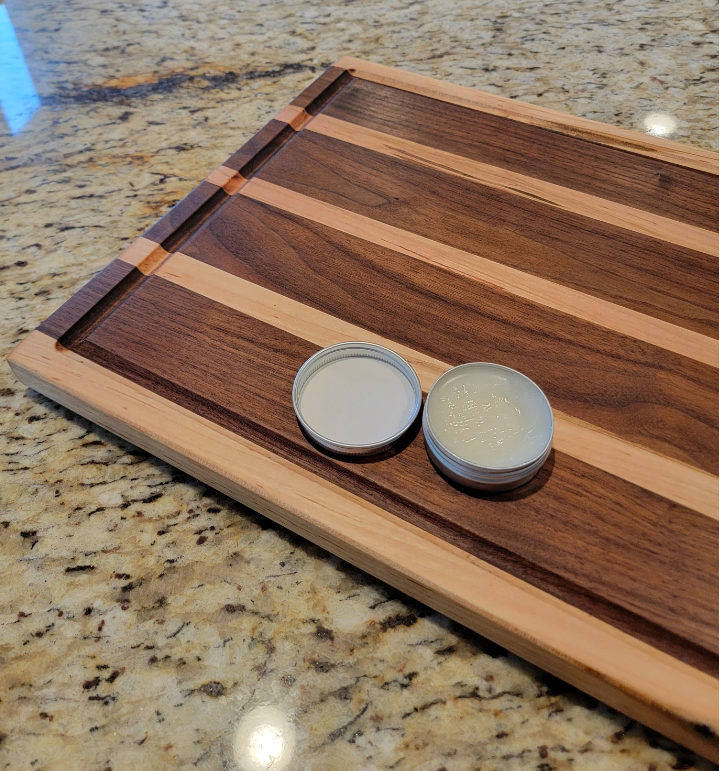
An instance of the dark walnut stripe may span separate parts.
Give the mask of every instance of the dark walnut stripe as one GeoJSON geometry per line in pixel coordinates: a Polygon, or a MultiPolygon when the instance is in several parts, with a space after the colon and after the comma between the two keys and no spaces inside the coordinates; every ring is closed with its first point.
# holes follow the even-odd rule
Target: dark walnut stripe
{"type": "Polygon", "coordinates": [[[143,278],[143,274],[135,267],[121,260],[114,260],[92,279],[38,327],[39,331],[57,340],[62,338],[79,325],[90,329],[109,307],[124,299],[143,278]]]}
{"type": "Polygon", "coordinates": [[[216,185],[203,181],[187,195],[145,233],[145,237],[159,244],[168,252],[174,251],[204,220],[208,218],[227,197],[226,193],[216,185]]]}
{"type": "Polygon", "coordinates": [[[324,109],[324,114],[472,159],[521,173],[657,214],[718,232],[718,177],[713,175],[576,138],[546,129],[488,114],[364,80],[356,79],[324,109]]]}
{"type": "Polygon", "coordinates": [[[541,277],[711,337],[718,337],[718,284],[716,260],[710,256],[477,183],[390,157],[312,132],[302,131],[262,168],[259,178],[369,217],[541,277]]]}
{"type": "Polygon", "coordinates": [[[488,496],[470,495],[445,482],[430,465],[418,427],[402,452],[381,460],[348,462],[326,456],[313,449],[302,435],[293,412],[290,397],[292,382],[299,365],[318,348],[310,343],[152,276],[110,317],[89,335],[77,351],[249,438],[419,526],[442,533],[446,539],[508,571],[583,608],[705,670],[714,667],[709,653],[716,651],[714,553],[718,523],[557,452],[533,484],[510,493],[488,496]]]}
{"type": "Polygon", "coordinates": [[[291,105],[304,109],[309,115],[314,115],[347,84],[353,79],[347,71],[339,67],[331,66],[318,78],[291,102],[291,105]]]}
{"type": "Polygon", "coordinates": [[[240,172],[242,176],[248,178],[275,152],[296,132],[285,122],[272,119],[222,165],[240,172]]]}
{"type": "Polygon", "coordinates": [[[474,361],[495,361],[522,371],[541,385],[555,408],[669,456],[713,472],[717,469],[718,424],[717,419],[718,370],[643,342],[610,331],[456,275],[420,261],[237,195],[226,207],[182,247],[185,254],[453,365],[474,361]]]}

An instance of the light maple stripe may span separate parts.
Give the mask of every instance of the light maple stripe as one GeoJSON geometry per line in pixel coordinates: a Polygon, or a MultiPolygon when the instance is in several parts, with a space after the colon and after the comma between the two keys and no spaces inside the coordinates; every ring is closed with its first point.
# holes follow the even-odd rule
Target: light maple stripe
{"type": "Polygon", "coordinates": [[[602,198],[454,154],[321,114],[305,125],[307,130],[404,161],[411,161],[429,168],[476,182],[508,193],[544,203],[557,208],[718,257],[719,253],[719,237],[717,233],[602,198]]]}
{"type": "Polygon", "coordinates": [[[274,119],[289,124],[295,131],[299,131],[307,122],[311,120],[311,116],[303,108],[290,104],[284,108],[276,115],[274,119]]]}
{"type": "Polygon", "coordinates": [[[119,255],[119,258],[128,263],[133,265],[146,274],[152,273],[168,256],[168,252],[157,243],[142,236],[139,237],[119,255]]]}
{"type": "Polygon", "coordinates": [[[537,126],[605,145],[716,175],[719,174],[719,153],[683,145],[679,143],[561,112],[552,109],[489,93],[347,56],[335,61],[334,66],[347,70],[352,76],[501,117],[537,126]]]}
{"type": "Polygon", "coordinates": [[[238,172],[228,167],[221,165],[214,170],[205,180],[205,181],[222,188],[230,195],[237,193],[240,188],[246,181],[244,177],[238,172]]]}
{"type": "Polygon", "coordinates": [[[326,226],[421,260],[474,280],[495,286],[509,293],[650,344],[718,368],[718,340],[564,286],[488,259],[318,200],[254,177],[240,189],[240,194],[326,226]]]}
{"type": "MultiPolygon", "coordinates": [[[[180,253],[174,253],[154,274],[159,277],[322,347],[340,342],[360,340],[377,343],[394,350],[409,361],[418,374],[423,389],[426,393],[438,377],[449,369],[451,365],[279,294],[180,253]]],[[[709,517],[718,519],[718,480],[715,476],[622,439],[585,422],[554,410],[555,425],[554,446],[558,450],[709,517]]]]}

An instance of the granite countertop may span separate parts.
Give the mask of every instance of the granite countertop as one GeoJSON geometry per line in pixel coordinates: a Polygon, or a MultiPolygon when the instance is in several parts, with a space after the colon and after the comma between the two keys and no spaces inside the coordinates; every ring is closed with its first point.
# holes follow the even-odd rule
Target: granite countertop
{"type": "MultiPolygon", "coordinates": [[[[0,769],[262,769],[467,771],[712,768],[689,753],[210,489],[22,386],[2,363],[0,381],[2,479],[0,493],[0,769]]],[[[676,122],[674,139],[715,150],[717,122],[715,4],[712,0],[599,2],[358,0],[229,2],[76,0],[67,3],[10,1],[0,8],[0,23],[12,22],[38,95],[37,109],[27,123],[2,102],[15,134],[2,125],[0,163],[2,356],[248,138],[332,61],[347,53],[626,127],[642,128],[649,113],[668,113],[676,122]]]]}

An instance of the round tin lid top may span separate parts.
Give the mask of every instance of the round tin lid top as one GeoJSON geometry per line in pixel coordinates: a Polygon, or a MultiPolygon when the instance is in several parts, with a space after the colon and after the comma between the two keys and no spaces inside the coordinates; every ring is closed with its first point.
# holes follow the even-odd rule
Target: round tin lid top
{"type": "Polygon", "coordinates": [[[422,399],[421,387],[415,372],[403,358],[388,349],[372,343],[352,342],[338,344],[321,350],[305,362],[298,372],[293,387],[293,405],[300,424],[314,440],[325,448],[336,452],[362,455],[384,451],[410,427],[419,412],[422,399]]]}

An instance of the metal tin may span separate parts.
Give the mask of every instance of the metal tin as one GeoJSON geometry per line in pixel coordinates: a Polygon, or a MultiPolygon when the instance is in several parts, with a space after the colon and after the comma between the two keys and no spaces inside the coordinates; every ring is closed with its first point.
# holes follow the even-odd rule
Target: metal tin
{"type": "Polygon", "coordinates": [[[393,351],[376,344],[364,342],[348,342],[336,344],[323,349],[308,359],[298,371],[293,384],[292,397],[294,411],[301,426],[307,435],[320,446],[335,453],[360,456],[379,454],[391,449],[402,436],[411,426],[417,417],[422,404],[422,390],[417,374],[408,362],[393,351]],[[304,414],[301,404],[304,390],[312,377],[325,367],[344,359],[367,359],[379,361],[391,366],[406,379],[410,387],[411,399],[408,408],[408,416],[400,428],[391,432],[377,441],[365,443],[353,443],[326,436],[313,427],[304,414]]]}
{"type": "Polygon", "coordinates": [[[553,414],[550,404],[540,388],[531,380],[521,373],[505,366],[489,363],[470,363],[453,368],[439,377],[427,395],[422,424],[428,455],[439,471],[457,483],[470,488],[489,491],[501,491],[515,488],[531,480],[544,464],[551,450],[553,434],[553,414]],[[470,462],[460,457],[443,444],[434,433],[430,424],[428,404],[432,404],[434,389],[464,368],[479,366],[487,367],[518,376],[531,385],[539,397],[540,409],[547,410],[548,426],[547,439],[541,452],[520,464],[502,467],[485,466],[470,462]]]}

